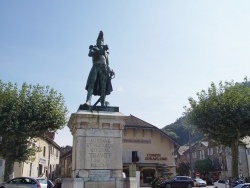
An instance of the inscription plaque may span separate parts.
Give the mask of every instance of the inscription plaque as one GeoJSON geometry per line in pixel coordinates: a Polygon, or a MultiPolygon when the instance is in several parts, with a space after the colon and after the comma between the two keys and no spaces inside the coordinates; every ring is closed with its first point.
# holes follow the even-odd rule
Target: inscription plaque
{"type": "Polygon", "coordinates": [[[114,166],[114,161],[117,161],[115,157],[116,149],[119,149],[119,146],[115,144],[114,139],[115,138],[108,138],[110,137],[105,138],[101,137],[87,137],[86,140],[86,160],[87,160],[85,164],[86,169],[113,169],[117,166],[114,166]]]}
{"type": "Polygon", "coordinates": [[[102,181],[109,180],[110,176],[110,170],[89,170],[89,177],[91,180],[102,181]]]}

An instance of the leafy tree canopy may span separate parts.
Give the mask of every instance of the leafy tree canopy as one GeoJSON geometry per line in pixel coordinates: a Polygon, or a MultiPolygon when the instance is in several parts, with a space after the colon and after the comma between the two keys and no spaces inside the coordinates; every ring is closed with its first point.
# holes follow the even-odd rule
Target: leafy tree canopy
{"type": "Polygon", "coordinates": [[[204,90],[197,94],[198,98],[198,102],[192,98],[189,98],[189,102],[191,106],[187,111],[188,116],[191,123],[196,126],[207,136],[213,139],[218,142],[223,144],[227,146],[231,146],[233,140],[244,138],[246,136],[250,135],[250,88],[246,82],[240,84],[232,82],[219,83],[219,87],[216,87],[213,82],[210,87],[206,93],[204,90]]]}
{"type": "Polygon", "coordinates": [[[213,170],[213,166],[212,161],[211,159],[204,159],[202,160],[197,160],[195,163],[195,170],[201,173],[202,174],[206,174],[213,170]]]}
{"type": "Polygon", "coordinates": [[[57,93],[54,89],[50,89],[48,86],[44,87],[39,85],[29,85],[25,83],[19,89],[17,84],[5,83],[0,80],[0,142],[1,140],[0,149],[0,156],[6,159],[6,169],[8,169],[8,160],[10,165],[13,161],[22,162],[28,160],[40,148],[30,147],[37,137],[45,137],[48,131],[55,131],[64,127],[66,122],[67,109],[64,104],[64,100],[62,95],[57,93]]]}
{"type": "Polygon", "coordinates": [[[190,163],[187,163],[183,162],[181,163],[180,163],[176,169],[177,174],[180,175],[185,176],[189,176],[190,175],[190,171],[191,167],[190,168],[190,163]]]}
{"type": "Polygon", "coordinates": [[[186,108],[186,115],[190,123],[198,127],[208,138],[212,139],[221,144],[231,147],[232,153],[232,165],[233,177],[238,177],[238,150],[239,140],[250,134],[250,88],[246,78],[243,83],[234,83],[233,81],[229,82],[219,83],[219,87],[216,87],[214,83],[212,83],[207,92],[203,90],[197,94],[198,99],[197,101],[191,97],[189,98],[190,108],[186,108]]]}

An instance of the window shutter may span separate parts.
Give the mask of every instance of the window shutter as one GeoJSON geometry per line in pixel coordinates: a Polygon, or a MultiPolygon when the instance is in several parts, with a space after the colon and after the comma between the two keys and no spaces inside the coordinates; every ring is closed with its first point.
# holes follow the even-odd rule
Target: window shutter
{"type": "Polygon", "coordinates": [[[128,156],[127,154],[128,158],[128,162],[131,163],[132,163],[132,151],[128,151],[128,156]]]}
{"type": "Polygon", "coordinates": [[[138,151],[138,154],[139,162],[143,161],[142,160],[142,151],[138,151]]]}

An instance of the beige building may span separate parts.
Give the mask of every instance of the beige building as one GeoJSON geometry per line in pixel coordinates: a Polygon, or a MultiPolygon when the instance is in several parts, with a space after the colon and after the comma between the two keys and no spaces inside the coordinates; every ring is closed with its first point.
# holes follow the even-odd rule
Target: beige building
{"type": "Polygon", "coordinates": [[[14,177],[21,176],[44,177],[47,177],[52,180],[58,177],[60,153],[60,146],[58,145],[50,138],[42,139],[44,138],[39,138],[36,143],[34,143],[35,148],[36,147],[40,147],[41,148],[41,152],[36,153],[35,160],[31,162],[25,163],[26,162],[21,163],[15,162],[14,167],[14,177]]]}
{"type": "Polygon", "coordinates": [[[140,172],[140,185],[142,186],[147,184],[151,182],[154,177],[167,177],[176,175],[175,154],[179,146],[179,144],[175,141],[167,134],[161,130],[154,126],[132,115],[127,117],[123,133],[123,170],[128,176],[130,172],[131,164],[135,164],[136,170],[140,172]]]}
{"type": "Polygon", "coordinates": [[[248,167],[248,173],[250,177],[250,137],[248,136],[246,137],[242,140],[244,144],[245,142],[246,146],[246,152],[248,167]]]}
{"type": "MultiPolygon", "coordinates": [[[[59,169],[60,149],[61,149],[59,145],[58,145],[53,141],[54,137],[54,133],[48,133],[49,138],[38,138],[36,142],[34,144],[33,142],[33,147],[39,147],[41,148],[41,152],[36,153],[36,155],[32,158],[35,160],[31,161],[23,162],[22,163],[16,162],[14,164],[14,177],[23,176],[42,177],[46,177],[52,180],[53,180],[59,176],[59,169]]],[[[4,165],[4,161],[3,159],[1,163],[0,161],[0,172],[3,179],[4,165]],[[1,169],[1,165],[2,163],[2,167],[1,169]]]]}

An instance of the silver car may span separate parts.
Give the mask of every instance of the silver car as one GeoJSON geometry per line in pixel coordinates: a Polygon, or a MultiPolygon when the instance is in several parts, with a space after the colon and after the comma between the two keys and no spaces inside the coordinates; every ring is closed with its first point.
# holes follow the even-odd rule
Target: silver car
{"type": "Polygon", "coordinates": [[[12,179],[7,182],[3,183],[0,184],[0,188],[47,188],[47,180],[45,179],[40,178],[24,177],[17,177],[12,179]]]}

